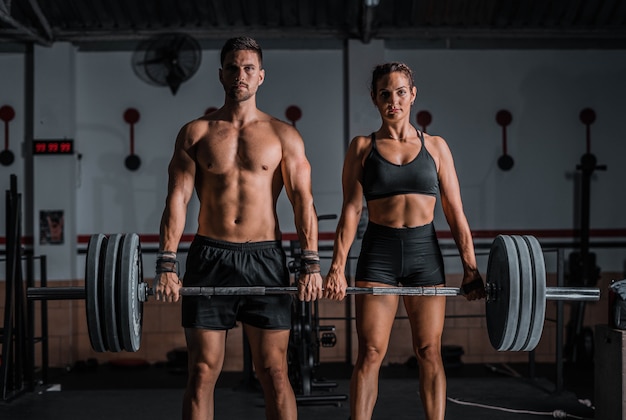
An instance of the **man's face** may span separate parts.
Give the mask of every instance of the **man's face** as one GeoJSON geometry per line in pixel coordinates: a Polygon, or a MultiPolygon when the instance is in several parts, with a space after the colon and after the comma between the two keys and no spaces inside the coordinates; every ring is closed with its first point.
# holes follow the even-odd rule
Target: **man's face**
{"type": "Polygon", "coordinates": [[[228,97],[238,102],[245,101],[254,96],[264,79],[264,71],[261,67],[257,53],[250,50],[241,50],[228,53],[225,57],[222,67],[219,72],[220,80],[228,97]]]}

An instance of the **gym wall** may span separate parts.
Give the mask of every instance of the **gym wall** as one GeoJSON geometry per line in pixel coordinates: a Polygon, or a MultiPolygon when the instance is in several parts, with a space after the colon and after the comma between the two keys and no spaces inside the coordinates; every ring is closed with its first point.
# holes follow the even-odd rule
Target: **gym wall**
{"type": "MultiPolygon", "coordinates": [[[[444,50],[393,48],[378,40],[366,45],[356,41],[343,46],[296,50],[265,48],[266,79],[258,94],[258,107],[286,121],[285,108],[296,104],[303,112],[296,124],[304,139],[313,170],[313,186],[318,214],[339,214],[341,207],[341,167],[346,143],[355,135],[368,133],[378,128],[377,112],[369,99],[369,77],[372,65],[383,60],[404,60],[414,69],[419,92],[414,111],[428,110],[434,118],[426,131],[446,138],[454,155],[467,215],[474,231],[527,230],[546,234],[540,238],[543,245],[572,239],[561,234],[578,228],[575,190],[576,166],[585,150],[586,129],[579,119],[581,109],[592,107],[598,116],[591,126],[591,150],[608,170],[596,172],[592,180],[591,228],[604,232],[617,232],[593,240],[622,239],[626,221],[622,183],[626,170],[621,163],[626,150],[622,120],[625,110],[626,84],[623,80],[626,58],[620,51],[444,50]],[[500,171],[496,162],[502,151],[502,129],[494,118],[500,109],[508,109],[514,118],[507,128],[508,150],[516,162],[511,171],[500,171]]],[[[0,53],[0,106],[10,104],[17,112],[10,124],[10,146],[17,156],[11,167],[0,166],[0,187],[8,189],[10,174],[18,174],[19,188],[25,196],[23,147],[28,130],[37,138],[74,138],[76,153],[73,157],[36,157],[33,208],[23,234],[32,240],[35,252],[49,254],[49,278],[58,284],[82,285],[86,239],[91,233],[138,232],[146,238],[144,246],[153,248],[166,193],[168,163],[179,126],[223,102],[223,92],[217,78],[219,50],[204,50],[201,69],[173,95],[168,88],[148,85],[133,74],[130,51],[81,51],[65,43],[50,48],[35,47],[34,127],[25,127],[26,64],[22,53],[0,53]],[[58,210],[66,210],[67,242],[60,246],[42,244],[38,235],[40,210],[58,210]],[[128,107],[140,111],[140,119],[134,126],[135,152],[143,161],[137,172],[126,169],[123,161],[129,153],[130,126],[122,117],[128,107]]],[[[51,364],[62,365],[90,357],[102,359],[113,356],[92,353],[85,339],[83,302],[56,302],[50,305],[51,358],[51,364]]],[[[142,357],[159,361],[172,347],[185,345],[177,320],[179,308],[151,304],[147,307],[142,357]]],[[[595,248],[602,273],[600,287],[624,273],[624,249],[595,248]]],[[[518,358],[526,355],[498,354],[467,341],[473,339],[446,335],[446,343],[464,342],[467,360],[518,358]]],[[[278,206],[284,233],[293,233],[293,215],[284,195],[278,206]]],[[[605,322],[606,301],[590,304],[588,323],[605,322]]],[[[445,258],[451,286],[458,285],[458,258],[445,258]]],[[[442,213],[438,211],[435,222],[445,246],[452,245],[442,213]]],[[[483,321],[450,319],[454,324],[484,332],[483,321]]],[[[196,202],[191,205],[185,233],[194,234],[196,202]]],[[[151,276],[154,254],[144,254],[145,275],[151,276]]],[[[477,307],[459,304],[454,313],[481,312],[477,307]]],[[[546,255],[547,271],[554,274],[556,265],[552,252],[546,255]]],[[[319,231],[334,232],[334,221],[323,221],[319,231]]],[[[541,352],[543,358],[553,357],[553,350],[547,343],[541,352]]],[[[235,350],[241,347],[235,331],[229,340],[235,350]]],[[[394,361],[409,357],[410,352],[391,356],[394,361]]],[[[478,257],[481,270],[486,270],[486,258],[478,257]]],[[[0,217],[4,218],[5,208],[0,205],[0,217]]],[[[4,236],[5,226],[0,225],[0,236],[4,236]]],[[[477,244],[489,241],[478,237],[477,244]]]]}

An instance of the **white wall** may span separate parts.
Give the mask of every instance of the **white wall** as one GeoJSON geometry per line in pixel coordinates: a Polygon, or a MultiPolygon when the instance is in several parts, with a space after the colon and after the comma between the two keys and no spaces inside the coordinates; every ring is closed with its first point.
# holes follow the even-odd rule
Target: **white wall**
{"type": "MultiPolygon", "coordinates": [[[[76,264],[77,233],[76,228],[77,213],[76,196],[76,155],[36,155],[33,160],[33,210],[34,214],[33,251],[35,255],[47,255],[47,277],[52,280],[77,279],[76,264]],[[48,243],[47,239],[41,238],[43,227],[48,224],[47,219],[41,215],[50,212],[62,212],[63,237],[54,243],[48,243]]],[[[35,140],[74,140],[76,131],[75,104],[75,64],[76,48],[69,43],[58,43],[49,48],[41,47],[34,47],[34,99],[33,103],[34,121],[33,134],[35,140]]]]}
{"type": "MultiPolygon", "coordinates": [[[[591,128],[592,152],[609,170],[595,174],[592,184],[591,228],[624,229],[626,225],[622,180],[626,179],[622,161],[626,151],[622,119],[626,112],[625,54],[620,51],[428,50],[384,49],[384,59],[406,61],[414,70],[419,91],[414,113],[425,108],[434,116],[428,132],[445,137],[454,153],[466,210],[473,230],[574,229],[574,185],[572,175],[585,149],[585,126],[578,120],[581,109],[591,106],[598,116],[591,128]],[[515,166],[507,173],[496,168],[502,145],[501,128],[495,121],[496,111],[508,108],[514,120],[507,129],[509,154],[515,159],[515,166]]],[[[186,122],[202,114],[206,108],[223,104],[223,91],[217,79],[219,50],[204,50],[201,69],[172,96],[168,88],[147,85],[132,72],[130,52],[77,52],[73,58],[75,69],[75,112],[75,141],[80,158],[77,170],[75,229],[78,235],[132,231],[144,234],[157,234],[166,191],[167,167],[177,130],[186,122]],[[131,106],[139,110],[141,117],[135,128],[135,152],[143,162],[135,173],[126,169],[123,162],[129,152],[129,126],[123,119],[123,112],[131,106]]],[[[302,134],[313,169],[313,184],[318,214],[339,213],[341,206],[341,168],[346,140],[344,106],[349,106],[350,136],[374,131],[380,123],[370,102],[363,103],[369,84],[363,83],[363,94],[344,98],[343,50],[338,49],[312,50],[265,49],[266,80],[258,95],[258,107],[284,120],[287,106],[298,105],[304,113],[296,125],[302,134]]],[[[17,117],[11,124],[11,146],[23,141],[23,56],[4,52],[0,56],[0,106],[5,103],[16,107],[17,117]]],[[[624,266],[624,250],[598,250],[600,267],[606,271],[621,271],[624,266]]],[[[284,195],[278,203],[283,232],[293,232],[293,216],[284,195]]],[[[0,167],[0,186],[8,186],[8,173],[22,174],[19,158],[11,168],[0,167]]],[[[362,71],[368,80],[371,68],[359,65],[362,56],[351,63],[351,72],[362,71]]],[[[192,204],[186,232],[194,233],[196,203],[192,204]]],[[[448,230],[440,211],[435,222],[439,230],[448,230]]],[[[334,224],[326,222],[321,230],[334,231],[334,224]]],[[[378,57],[379,44],[374,45],[378,57]]]]}

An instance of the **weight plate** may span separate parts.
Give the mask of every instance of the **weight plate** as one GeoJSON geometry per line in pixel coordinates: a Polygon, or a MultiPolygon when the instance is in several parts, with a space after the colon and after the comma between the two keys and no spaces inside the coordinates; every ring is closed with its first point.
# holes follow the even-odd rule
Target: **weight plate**
{"type": "Polygon", "coordinates": [[[118,261],[120,245],[123,234],[112,234],[109,238],[106,249],[103,280],[103,305],[101,308],[104,312],[105,340],[108,350],[112,352],[118,352],[122,350],[118,336],[116,298],[116,282],[117,272],[119,268],[118,261]]]}
{"type": "Polygon", "coordinates": [[[102,302],[102,285],[103,265],[107,243],[107,239],[105,235],[101,234],[96,234],[91,236],[88,244],[85,271],[85,304],[88,333],[91,345],[94,350],[98,352],[106,352],[106,347],[103,335],[103,326],[102,311],[100,310],[102,302]]]}
{"type": "Polygon", "coordinates": [[[117,289],[118,293],[118,298],[116,301],[116,305],[119,327],[118,332],[121,344],[124,350],[131,352],[135,352],[139,350],[141,337],[142,323],[142,316],[143,306],[138,297],[138,286],[140,281],[142,281],[142,265],[140,243],[139,236],[134,233],[124,235],[122,240],[119,264],[117,289]]]}
{"type": "Polygon", "coordinates": [[[520,301],[517,330],[514,342],[508,350],[513,351],[519,351],[523,348],[527,341],[530,333],[534,308],[535,293],[534,289],[535,285],[535,280],[533,274],[532,263],[529,249],[525,240],[520,235],[513,235],[512,238],[515,244],[517,250],[519,267],[520,301]]]}
{"type": "Polygon", "coordinates": [[[546,299],[546,271],[544,258],[542,249],[537,239],[533,236],[525,235],[523,237],[527,244],[530,252],[532,264],[534,282],[535,282],[534,292],[533,311],[532,322],[527,341],[520,351],[531,351],[535,349],[541,337],[543,329],[545,317],[546,299]]]}
{"type": "Polygon", "coordinates": [[[519,311],[520,286],[518,257],[515,245],[509,235],[498,235],[492,243],[488,261],[487,278],[489,293],[489,298],[486,303],[486,318],[489,338],[492,345],[496,350],[501,351],[508,349],[514,341],[517,330],[517,326],[519,311]]]}

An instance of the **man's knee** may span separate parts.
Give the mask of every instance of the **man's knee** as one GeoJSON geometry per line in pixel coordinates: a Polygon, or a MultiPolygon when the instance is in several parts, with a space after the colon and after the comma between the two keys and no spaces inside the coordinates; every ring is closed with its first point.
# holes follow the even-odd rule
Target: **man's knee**
{"type": "Polygon", "coordinates": [[[277,394],[288,391],[291,387],[288,374],[288,370],[282,367],[267,367],[257,371],[257,375],[262,375],[266,380],[266,381],[273,389],[277,394]]]}
{"type": "Polygon", "coordinates": [[[220,374],[220,369],[216,366],[211,366],[207,363],[199,362],[201,363],[194,363],[190,366],[189,375],[189,380],[192,385],[196,388],[210,389],[214,388],[218,378],[220,374]]]}

